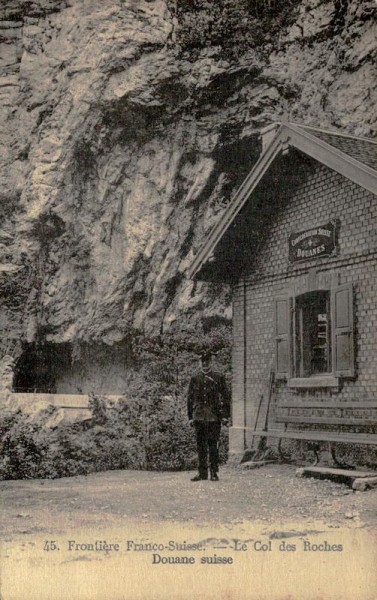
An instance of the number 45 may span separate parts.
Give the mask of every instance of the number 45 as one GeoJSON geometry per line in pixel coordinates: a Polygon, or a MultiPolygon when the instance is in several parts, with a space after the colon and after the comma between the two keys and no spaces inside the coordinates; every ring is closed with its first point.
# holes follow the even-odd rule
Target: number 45
{"type": "Polygon", "coordinates": [[[43,549],[45,551],[50,551],[59,550],[59,549],[55,541],[45,541],[45,543],[43,549]]]}

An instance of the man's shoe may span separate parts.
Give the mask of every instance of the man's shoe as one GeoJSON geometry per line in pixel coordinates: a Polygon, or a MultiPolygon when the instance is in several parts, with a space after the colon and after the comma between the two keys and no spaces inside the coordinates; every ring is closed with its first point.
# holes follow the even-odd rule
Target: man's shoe
{"type": "Polygon", "coordinates": [[[211,481],[219,481],[219,477],[218,477],[217,473],[212,473],[211,476],[211,481]]]}
{"type": "Polygon", "coordinates": [[[191,477],[191,481],[195,482],[203,480],[207,480],[208,478],[209,477],[204,477],[200,475],[197,475],[192,478],[191,477]]]}

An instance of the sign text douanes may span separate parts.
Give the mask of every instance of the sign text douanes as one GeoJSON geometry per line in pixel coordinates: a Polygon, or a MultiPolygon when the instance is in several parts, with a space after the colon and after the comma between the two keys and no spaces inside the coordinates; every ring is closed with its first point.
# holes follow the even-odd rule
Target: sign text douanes
{"type": "Polygon", "coordinates": [[[293,262],[305,260],[309,260],[333,254],[335,250],[335,228],[334,223],[330,222],[324,225],[300,232],[292,233],[289,238],[289,260],[293,262]]]}

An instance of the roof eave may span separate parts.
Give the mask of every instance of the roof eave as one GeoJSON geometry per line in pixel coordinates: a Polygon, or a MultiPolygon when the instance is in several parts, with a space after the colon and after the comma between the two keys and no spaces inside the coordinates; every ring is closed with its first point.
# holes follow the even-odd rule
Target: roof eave
{"type": "Polygon", "coordinates": [[[320,139],[310,134],[293,124],[289,124],[290,134],[290,145],[292,145],[312,158],[334,170],[358,185],[377,195],[377,171],[320,139]]]}
{"type": "Polygon", "coordinates": [[[194,278],[204,262],[208,260],[213,253],[214,249],[226,230],[231,224],[248,199],[250,195],[258,184],[272,163],[281,152],[288,148],[288,138],[285,133],[286,127],[282,125],[278,131],[276,136],[269,146],[259,159],[251,172],[246,178],[236,193],[232,202],[219,221],[214,227],[189,268],[187,274],[189,278],[194,278]]]}
{"type": "Polygon", "coordinates": [[[214,251],[225,232],[232,223],[278,155],[287,151],[289,146],[293,146],[300,151],[337,172],[377,196],[377,172],[373,169],[350,156],[297,126],[290,123],[281,125],[274,140],[261,156],[251,172],[236,193],[233,200],[219,221],[214,227],[189,268],[187,274],[189,278],[195,278],[214,251]]]}

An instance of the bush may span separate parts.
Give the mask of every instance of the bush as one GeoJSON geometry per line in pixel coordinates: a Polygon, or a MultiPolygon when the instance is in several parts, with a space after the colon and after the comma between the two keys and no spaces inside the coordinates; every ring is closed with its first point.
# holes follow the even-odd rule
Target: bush
{"type": "MultiPolygon", "coordinates": [[[[47,409],[45,416],[41,413],[38,424],[20,411],[0,418],[0,479],[56,478],[112,469],[180,470],[196,468],[196,448],[194,431],[190,428],[187,419],[186,400],[187,386],[191,375],[196,367],[196,354],[205,348],[218,351],[217,361],[220,368],[229,375],[230,354],[230,328],[226,322],[213,322],[208,318],[201,332],[188,330],[152,339],[139,335],[133,338],[133,352],[135,364],[134,376],[129,388],[128,396],[115,403],[92,393],[89,403],[91,417],[87,422],[62,425],[53,430],[42,426],[52,411],[47,409]]],[[[228,437],[225,428],[220,438],[220,459],[225,462],[228,450],[228,437]]]]}
{"type": "MultiPolygon", "coordinates": [[[[83,474],[98,471],[120,469],[169,470],[181,470],[194,468],[196,464],[196,452],[194,432],[188,425],[184,409],[173,397],[167,397],[158,401],[138,400],[129,402],[121,401],[117,407],[111,402],[96,398],[96,402],[101,401],[101,425],[97,424],[94,414],[90,428],[84,430],[81,424],[61,426],[54,430],[46,429],[31,422],[28,416],[19,411],[10,417],[5,417],[0,421],[1,439],[0,479],[12,479],[53,478],[83,474]]],[[[221,438],[221,448],[220,455],[223,461],[227,458],[227,435],[223,432],[221,438]]]]}

